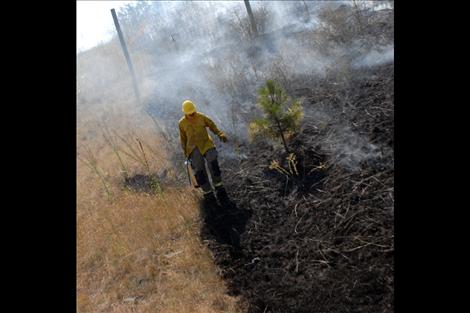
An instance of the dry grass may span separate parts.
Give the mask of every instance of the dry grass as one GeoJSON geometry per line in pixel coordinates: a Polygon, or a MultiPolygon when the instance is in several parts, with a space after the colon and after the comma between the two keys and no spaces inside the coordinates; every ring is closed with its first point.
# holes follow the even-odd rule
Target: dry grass
{"type": "MultiPolygon", "coordinates": [[[[237,299],[225,295],[225,286],[219,275],[209,251],[200,240],[199,233],[200,224],[198,204],[199,194],[189,188],[164,188],[162,196],[131,192],[119,186],[120,178],[120,162],[113,150],[103,139],[97,129],[94,138],[81,137],[81,133],[94,133],[79,127],[78,151],[81,152],[85,146],[91,150],[97,160],[97,168],[101,172],[111,191],[113,198],[108,198],[101,180],[85,163],[78,161],[77,172],[77,312],[240,312],[236,307],[237,299]]],[[[151,171],[156,171],[166,166],[166,157],[162,150],[158,151],[159,142],[155,132],[142,130],[138,132],[114,128],[119,134],[138,136],[146,150],[151,171]]],[[[123,161],[131,173],[145,172],[141,165],[123,155],[123,161]]]]}

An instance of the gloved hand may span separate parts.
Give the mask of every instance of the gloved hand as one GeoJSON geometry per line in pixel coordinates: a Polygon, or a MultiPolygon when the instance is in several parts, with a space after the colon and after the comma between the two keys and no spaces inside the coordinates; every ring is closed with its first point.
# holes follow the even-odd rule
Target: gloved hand
{"type": "Polygon", "coordinates": [[[219,137],[221,141],[225,143],[225,141],[226,143],[228,139],[227,138],[224,134],[221,134],[219,137]]]}

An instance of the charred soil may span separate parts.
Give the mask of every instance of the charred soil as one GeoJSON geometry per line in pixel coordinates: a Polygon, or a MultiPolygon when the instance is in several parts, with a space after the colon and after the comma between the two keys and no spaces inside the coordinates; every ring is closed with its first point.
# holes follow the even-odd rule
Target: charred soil
{"type": "Polygon", "coordinates": [[[225,184],[231,203],[205,204],[201,207],[205,213],[209,208],[217,213],[215,218],[207,219],[200,233],[213,253],[215,262],[227,283],[230,294],[239,295],[249,312],[393,312],[394,215],[393,110],[393,64],[367,70],[361,69],[347,86],[332,80],[324,79],[302,89],[297,96],[303,96],[306,116],[301,130],[289,140],[289,147],[295,155],[294,161],[282,149],[262,142],[250,144],[245,152],[247,158],[237,164],[230,162],[222,163],[225,184]],[[239,249],[234,249],[231,244],[238,245],[238,238],[233,242],[233,236],[239,236],[239,249]]]}

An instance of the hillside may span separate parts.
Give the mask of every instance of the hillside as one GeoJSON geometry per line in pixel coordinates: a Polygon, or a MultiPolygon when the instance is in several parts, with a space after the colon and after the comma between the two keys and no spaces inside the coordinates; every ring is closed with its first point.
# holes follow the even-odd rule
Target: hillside
{"type": "Polygon", "coordinates": [[[184,2],[138,1],[117,11],[136,73],[141,102],[135,99],[131,77],[117,37],[77,55],[77,312],[164,312],[264,313],[331,312],[394,312],[394,84],[393,1],[379,2],[352,1],[347,4],[327,1],[251,1],[258,34],[254,36],[244,2],[184,2]],[[229,139],[224,144],[211,134],[217,149],[222,176],[230,201],[211,205],[204,201],[200,190],[190,186],[180,142],[178,120],[182,117],[181,102],[191,98],[199,111],[209,115],[229,139]],[[286,153],[281,140],[250,134],[250,124],[264,114],[259,106],[259,90],[272,79],[291,97],[298,99],[303,116],[300,127],[284,132],[291,154],[286,153]]]}

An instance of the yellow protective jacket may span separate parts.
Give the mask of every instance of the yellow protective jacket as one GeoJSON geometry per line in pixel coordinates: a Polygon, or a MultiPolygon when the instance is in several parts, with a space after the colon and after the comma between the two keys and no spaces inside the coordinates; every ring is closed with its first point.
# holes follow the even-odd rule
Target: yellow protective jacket
{"type": "Polygon", "coordinates": [[[206,128],[207,127],[215,134],[220,137],[224,133],[219,130],[214,122],[207,116],[200,112],[196,112],[195,116],[191,118],[185,116],[180,119],[179,123],[180,139],[182,147],[186,157],[188,157],[194,149],[197,147],[202,155],[203,155],[211,148],[215,147],[211,137],[209,135],[206,128]]]}

